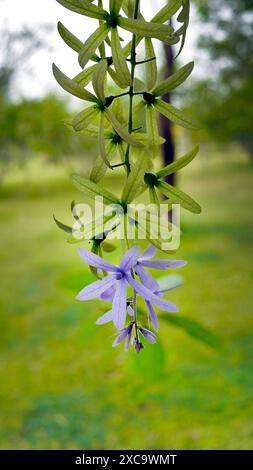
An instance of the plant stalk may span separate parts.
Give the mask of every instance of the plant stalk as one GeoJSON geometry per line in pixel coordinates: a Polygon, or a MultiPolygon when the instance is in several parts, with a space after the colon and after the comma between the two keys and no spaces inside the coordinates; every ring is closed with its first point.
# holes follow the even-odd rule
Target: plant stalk
{"type": "MultiPolygon", "coordinates": [[[[132,42],[131,55],[131,72],[132,84],[129,89],[129,113],[128,128],[128,132],[131,134],[133,131],[133,110],[134,88],[135,69],[136,65],[136,36],[137,35],[133,34],[132,42]]],[[[125,161],[128,177],[131,171],[130,158],[130,146],[129,144],[126,151],[125,161]]],[[[140,6],[140,0],[135,0],[134,15],[134,19],[138,19],[140,6]]]]}

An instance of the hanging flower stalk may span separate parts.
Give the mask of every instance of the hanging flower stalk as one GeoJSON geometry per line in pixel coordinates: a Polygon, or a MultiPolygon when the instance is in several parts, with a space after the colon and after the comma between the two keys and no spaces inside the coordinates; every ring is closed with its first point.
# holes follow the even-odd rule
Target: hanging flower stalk
{"type": "MultiPolygon", "coordinates": [[[[82,71],[71,79],[54,64],[53,69],[54,76],[60,86],[67,92],[83,101],[87,105],[68,124],[76,133],[83,133],[95,138],[99,145],[99,156],[95,162],[89,178],[76,174],[72,176],[73,184],[89,198],[102,197],[105,204],[118,205],[122,210],[124,220],[135,226],[142,224],[126,212],[127,206],[135,201],[138,196],[148,194],[147,202],[159,207],[159,193],[167,197],[169,210],[173,204],[179,204],[187,210],[197,214],[201,212],[199,204],[189,195],[165,182],[164,177],[180,170],[190,163],[198,153],[198,148],[193,149],[170,165],[158,171],[154,171],[154,160],[159,154],[159,147],[164,141],[159,134],[158,119],[159,113],[177,125],[193,131],[199,127],[182,110],[164,102],[161,97],[183,83],[191,73],[194,65],[191,61],[162,82],[158,82],[157,59],[153,43],[155,39],[167,44],[179,45],[179,54],[184,45],[189,20],[190,0],[170,0],[149,22],[143,17],[141,0],[109,0],[109,11],[104,8],[103,0],[55,0],[62,6],[78,14],[97,20],[97,26],[91,36],[84,41],[79,39],[62,24],[58,22],[58,31],[65,43],[78,54],[78,61],[82,71]],[[126,180],[120,197],[105,189],[101,183],[107,172],[114,172],[124,167],[126,180]],[[132,35],[130,42],[124,43],[121,37],[123,29],[132,35]],[[145,72],[145,81],[138,79],[136,73],[141,66],[145,72]],[[144,46],[145,58],[138,58],[137,54],[140,43],[144,46]],[[119,90],[112,95],[108,91],[109,80],[119,90]],[[175,16],[178,27],[174,29],[170,20],[175,16]],[[141,116],[144,120],[140,126],[136,125],[141,116]],[[86,90],[91,83],[94,92],[86,90]]],[[[112,305],[97,321],[98,326],[112,322],[117,330],[117,337],[112,346],[125,342],[126,350],[132,344],[138,353],[143,349],[145,340],[152,344],[158,339],[152,329],[158,332],[158,317],[155,309],[176,313],[177,307],[163,297],[167,292],[178,287],[182,283],[176,280],[163,288],[148,270],[164,270],[181,268],[185,265],[185,261],[153,260],[157,248],[163,247],[160,239],[154,241],[147,229],[146,238],[151,244],[141,256],[138,239],[130,250],[130,241],[126,240],[127,250],[117,266],[110,263],[103,257],[114,248],[107,240],[118,227],[120,217],[103,215],[101,220],[105,225],[103,232],[90,238],[92,245],[91,252],[81,247],[78,254],[91,269],[97,278],[91,285],[85,287],[77,296],[78,301],[97,299],[112,305]],[[146,308],[146,318],[140,324],[139,303],[141,298],[146,308]]],[[[58,226],[70,235],[70,241],[74,242],[73,229],[55,219],[58,226]]],[[[86,232],[95,225],[93,221],[83,227],[86,232]]],[[[77,223],[78,219],[72,203],[72,211],[77,223]]]]}

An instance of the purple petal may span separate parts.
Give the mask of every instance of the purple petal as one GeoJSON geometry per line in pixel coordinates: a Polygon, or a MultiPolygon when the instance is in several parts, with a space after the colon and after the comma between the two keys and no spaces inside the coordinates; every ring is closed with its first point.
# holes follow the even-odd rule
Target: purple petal
{"type": "Polygon", "coordinates": [[[128,251],[122,259],[120,264],[120,268],[123,272],[127,273],[128,272],[135,267],[138,261],[138,259],[140,256],[140,248],[138,247],[134,247],[128,251]]]}
{"type": "Polygon", "coordinates": [[[126,328],[116,339],[113,344],[112,347],[116,347],[117,346],[122,342],[123,342],[126,337],[127,337],[129,333],[128,328],[126,328]]]}
{"type": "Polygon", "coordinates": [[[133,325],[130,325],[128,328],[128,334],[126,338],[125,350],[126,352],[128,351],[130,346],[132,333],[133,325]]]}
{"type": "Polygon", "coordinates": [[[128,306],[127,310],[128,314],[132,317],[134,317],[134,311],[132,307],[130,306],[128,306]]]}
{"type": "Polygon", "coordinates": [[[100,297],[100,299],[105,301],[107,302],[111,302],[112,304],[115,295],[116,289],[114,285],[113,287],[112,287],[104,292],[103,293],[100,297]]]}
{"type": "Polygon", "coordinates": [[[111,287],[117,282],[114,275],[109,275],[102,280],[97,281],[84,288],[77,296],[77,300],[81,301],[85,301],[93,299],[98,298],[107,290],[111,287]]]}
{"type": "Polygon", "coordinates": [[[139,264],[135,267],[135,271],[138,276],[140,279],[143,285],[154,292],[159,290],[160,287],[156,280],[139,264]]]}
{"type": "Polygon", "coordinates": [[[126,280],[140,296],[145,300],[149,301],[154,304],[158,306],[161,310],[164,310],[170,312],[177,312],[178,308],[172,303],[161,298],[152,292],[144,286],[140,284],[136,281],[130,275],[126,274],[126,280]]]}
{"type": "Polygon", "coordinates": [[[78,251],[80,256],[85,262],[87,264],[92,267],[111,272],[118,272],[120,268],[118,268],[97,255],[86,250],[82,248],[81,247],[78,251]]]}
{"type": "Polygon", "coordinates": [[[142,265],[149,268],[160,270],[165,270],[171,268],[180,268],[186,265],[188,263],[184,261],[160,260],[156,260],[146,261],[145,260],[141,262],[142,265]]]}
{"type": "Polygon", "coordinates": [[[120,279],[122,280],[117,281],[117,285],[116,292],[114,297],[112,309],[113,311],[113,320],[116,327],[119,331],[123,329],[126,319],[127,312],[126,309],[126,304],[127,300],[126,293],[127,284],[124,278],[120,279]]]}
{"type": "Polygon", "coordinates": [[[110,311],[109,311],[99,318],[96,322],[97,325],[103,325],[108,323],[112,321],[113,319],[113,313],[111,309],[110,311]]]}
{"type": "Polygon", "coordinates": [[[150,259],[154,257],[156,253],[156,251],[157,251],[155,247],[151,245],[152,246],[149,246],[147,250],[145,250],[143,254],[139,260],[142,261],[150,259]]]}
{"type": "Polygon", "coordinates": [[[156,335],[155,335],[150,331],[146,329],[140,327],[139,329],[141,333],[149,343],[154,344],[156,343],[157,339],[156,335]]]}
{"type": "Polygon", "coordinates": [[[151,320],[154,327],[155,331],[158,331],[158,318],[156,313],[152,305],[149,301],[146,301],[147,308],[148,308],[151,320]]]}

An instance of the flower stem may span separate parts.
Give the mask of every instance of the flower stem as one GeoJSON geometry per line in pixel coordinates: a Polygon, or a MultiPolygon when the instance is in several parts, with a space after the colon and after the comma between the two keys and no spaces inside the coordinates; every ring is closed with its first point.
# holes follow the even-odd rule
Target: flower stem
{"type": "MultiPolygon", "coordinates": [[[[136,36],[137,35],[133,34],[132,42],[131,55],[131,72],[132,84],[129,89],[129,95],[130,99],[129,106],[128,132],[131,134],[133,130],[133,109],[134,87],[135,70],[136,64],[136,36]]],[[[130,158],[130,145],[128,145],[126,152],[125,160],[125,164],[127,169],[127,174],[129,175],[131,171],[130,158]]],[[[135,0],[134,15],[134,19],[138,19],[140,6],[140,0],[135,0]]]]}

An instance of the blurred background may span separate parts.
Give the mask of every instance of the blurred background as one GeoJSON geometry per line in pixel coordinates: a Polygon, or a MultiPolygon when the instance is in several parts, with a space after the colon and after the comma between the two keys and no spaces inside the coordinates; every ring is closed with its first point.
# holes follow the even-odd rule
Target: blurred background
{"type": "MultiPolygon", "coordinates": [[[[183,238],[177,257],[190,262],[183,272],[185,284],[169,298],[179,305],[184,322],[172,324],[163,319],[160,323],[159,341],[156,346],[147,345],[141,356],[112,349],[112,327],[96,327],[95,320],[105,307],[96,301],[80,304],[75,301],[75,294],[94,278],[78,258],[75,246],[68,245],[64,236],[54,224],[53,215],[70,223],[70,204],[73,199],[82,202],[82,198],[68,180],[72,170],[88,172],[97,153],[97,142],[70,132],[62,122],[83,104],[62,93],[52,77],[51,64],[54,60],[69,77],[78,72],[77,55],[65,46],[56,32],[56,22],[60,20],[81,39],[93,32],[94,21],[69,12],[52,0],[13,2],[0,0],[1,21],[0,68],[0,199],[1,240],[0,381],[0,449],[174,449],[252,449],[253,437],[252,402],[253,372],[252,266],[253,108],[252,104],[253,88],[253,0],[231,0],[193,1],[191,24],[184,52],[174,63],[175,50],[156,44],[161,75],[193,59],[196,71],[179,92],[165,98],[188,109],[202,123],[202,130],[194,136],[177,128],[161,128],[169,140],[160,157],[171,161],[199,140],[202,148],[198,159],[173,181],[196,198],[202,205],[204,214],[197,216],[182,212],[183,238]]],[[[145,0],[145,14],[149,18],[164,4],[164,0],[145,0]]],[[[110,175],[107,180],[109,186],[120,187],[121,181],[110,175]]],[[[116,262],[116,253],[109,256],[116,262]]]]}

